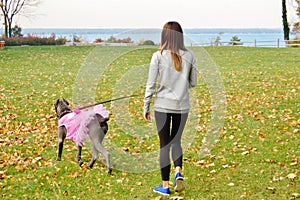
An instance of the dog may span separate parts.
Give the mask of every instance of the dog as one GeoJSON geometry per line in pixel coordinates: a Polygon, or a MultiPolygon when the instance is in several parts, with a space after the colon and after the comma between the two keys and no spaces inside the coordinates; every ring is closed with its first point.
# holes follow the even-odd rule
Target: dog
{"type": "Polygon", "coordinates": [[[63,149],[63,145],[65,138],[70,139],[76,143],[78,149],[77,156],[77,160],[80,167],[83,163],[81,157],[82,145],[82,141],[84,138],[88,138],[92,144],[93,148],[92,158],[89,164],[89,168],[92,168],[97,158],[99,153],[100,153],[105,157],[107,166],[107,170],[110,175],[112,171],[110,163],[110,155],[101,144],[108,130],[108,126],[107,121],[109,120],[108,113],[102,105],[100,107],[100,111],[91,110],[79,110],[77,109],[73,111],[70,109],[68,101],[64,99],[62,100],[58,99],[54,105],[57,117],[59,122],[58,133],[58,150],[57,161],[60,161],[61,159],[63,149]],[[70,127],[66,124],[70,121],[75,124],[70,127]],[[102,116],[103,111],[108,116],[102,116]]]}

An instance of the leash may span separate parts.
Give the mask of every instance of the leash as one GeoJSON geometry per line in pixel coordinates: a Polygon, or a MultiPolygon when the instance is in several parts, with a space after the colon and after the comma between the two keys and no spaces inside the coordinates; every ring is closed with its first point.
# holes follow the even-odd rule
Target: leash
{"type": "Polygon", "coordinates": [[[100,102],[94,104],[81,107],[76,109],[77,110],[81,110],[95,106],[101,104],[103,104],[119,100],[133,97],[138,96],[140,95],[128,95],[130,96],[125,96],[117,98],[104,101],[100,102]]]}

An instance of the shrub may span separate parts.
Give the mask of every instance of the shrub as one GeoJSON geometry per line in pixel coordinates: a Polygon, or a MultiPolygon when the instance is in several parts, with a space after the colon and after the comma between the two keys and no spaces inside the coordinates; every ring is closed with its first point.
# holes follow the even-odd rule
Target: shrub
{"type": "Polygon", "coordinates": [[[130,37],[122,39],[117,39],[117,43],[133,43],[133,42],[130,37]]]}
{"type": "Polygon", "coordinates": [[[98,43],[102,43],[104,41],[100,38],[97,39],[93,42],[98,43]]]}
{"type": "Polygon", "coordinates": [[[8,46],[14,46],[29,45],[33,46],[44,45],[62,45],[66,43],[67,41],[67,39],[66,38],[62,38],[54,39],[56,38],[52,36],[48,37],[43,37],[43,38],[36,36],[29,35],[26,37],[21,37],[3,38],[4,42],[5,40],[5,45],[8,46]]]}
{"type": "Polygon", "coordinates": [[[69,41],[64,37],[60,38],[59,38],[54,41],[56,41],[56,45],[63,45],[67,42],[69,41]]]}
{"type": "Polygon", "coordinates": [[[108,43],[116,43],[116,41],[117,41],[115,37],[111,36],[109,36],[111,37],[106,40],[108,43]]]}
{"type": "Polygon", "coordinates": [[[133,42],[130,37],[122,39],[118,39],[112,36],[109,36],[111,37],[107,39],[106,42],[111,43],[133,43],[133,42]]]}
{"type": "Polygon", "coordinates": [[[143,41],[141,45],[155,45],[155,43],[151,40],[147,40],[143,41]]]}
{"type": "Polygon", "coordinates": [[[237,45],[241,45],[244,43],[240,42],[242,40],[237,37],[239,36],[233,36],[230,42],[229,43],[229,44],[234,46],[237,45]]]}
{"type": "Polygon", "coordinates": [[[82,42],[82,38],[78,36],[74,35],[73,38],[73,42],[78,42],[78,43],[82,42]]]}
{"type": "Polygon", "coordinates": [[[300,48],[300,36],[295,37],[292,41],[289,41],[289,45],[292,47],[296,47],[300,48]]]}

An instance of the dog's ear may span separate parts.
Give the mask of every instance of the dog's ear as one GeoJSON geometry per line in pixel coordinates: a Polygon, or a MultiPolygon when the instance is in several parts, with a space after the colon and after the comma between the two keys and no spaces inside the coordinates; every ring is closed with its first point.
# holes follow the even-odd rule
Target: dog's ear
{"type": "Polygon", "coordinates": [[[69,102],[67,100],[63,98],[63,100],[68,106],[69,104],[69,102]]]}
{"type": "Polygon", "coordinates": [[[56,109],[60,101],[60,99],[57,99],[56,103],[54,105],[56,109]]]}
{"type": "Polygon", "coordinates": [[[54,104],[55,108],[55,112],[56,112],[58,118],[57,108],[60,101],[60,99],[57,99],[56,103],[54,104]]]}

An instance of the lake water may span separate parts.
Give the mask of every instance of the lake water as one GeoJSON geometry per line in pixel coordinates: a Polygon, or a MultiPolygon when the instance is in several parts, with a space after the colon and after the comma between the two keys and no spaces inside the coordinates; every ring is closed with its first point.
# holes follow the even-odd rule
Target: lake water
{"type": "MultiPolygon", "coordinates": [[[[240,39],[244,46],[254,46],[254,42],[256,39],[256,46],[277,46],[279,41],[280,46],[284,46],[283,35],[283,31],[280,29],[184,29],[185,39],[185,43],[187,46],[192,45],[200,45],[205,46],[210,45],[215,42],[218,36],[223,44],[221,45],[228,45],[228,42],[233,38],[231,37],[236,36],[240,39]]],[[[142,40],[151,40],[158,44],[160,40],[161,29],[123,29],[117,28],[109,29],[105,29],[100,29],[23,29],[22,33],[25,35],[30,34],[46,37],[50,36],[53,32],[57,37],[64,37],[68,39],[68,40],[72,40],[73,36],[78,36],[84,41],[88,42],[92,42],[100,38],[103,40],[105,40],[112,36],[118,39],[121,39],[129,37],[136,43],[142,40]]]]}

